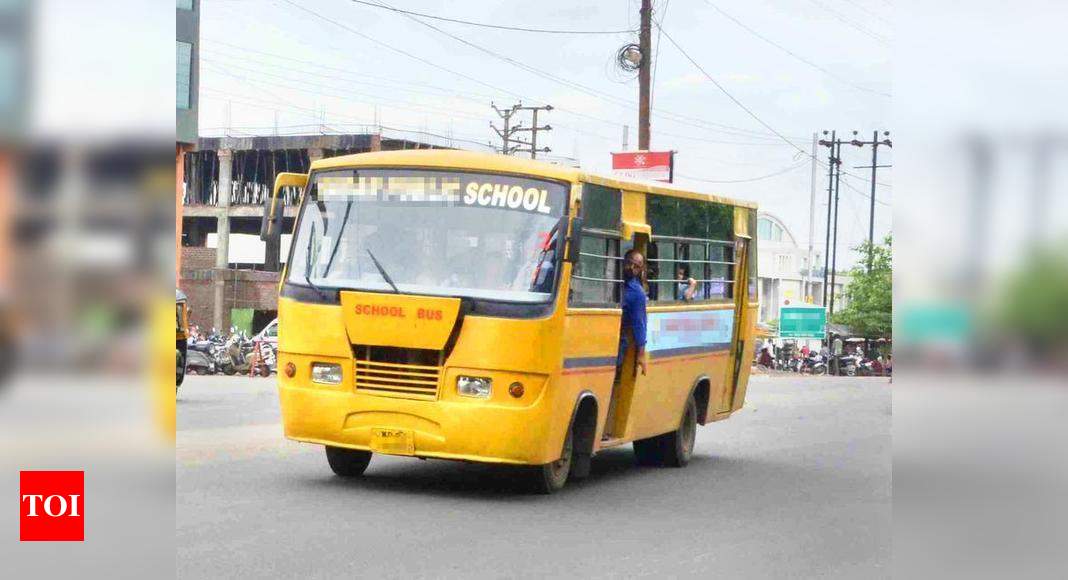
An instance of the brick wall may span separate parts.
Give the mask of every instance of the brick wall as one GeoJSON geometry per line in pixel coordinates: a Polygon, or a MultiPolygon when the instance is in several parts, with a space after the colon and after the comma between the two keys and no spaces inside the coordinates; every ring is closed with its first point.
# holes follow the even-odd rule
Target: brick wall
{"type": "Polygon", "coordinates": [[[257,310],[277,310],[277,294],[280,273],[243,270],[188,269],[183,267],[182,278],[179,283],[180,288],[187,294],[190,313],[190,323],[204,329],[211,329],[213,321],[215,285],[217,277],[224,281],[222,330],[230,327],[230,308],[251,308],[257,310]]]}
{"type": "Polygon", "coordinates": [[[214,268],[216,259],[216,249],[204,247],[183,247],[181,264],[183,270],[197,270],[214,268]]]}

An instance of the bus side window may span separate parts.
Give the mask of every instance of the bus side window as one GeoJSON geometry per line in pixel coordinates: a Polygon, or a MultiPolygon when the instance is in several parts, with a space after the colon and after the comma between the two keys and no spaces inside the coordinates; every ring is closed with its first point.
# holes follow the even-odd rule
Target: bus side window
{"type": "Polygon", "coordinates": [[[622,216],[622,194],[620,190],[584,182],[582,195],[584,224],[579,261],[575,265],[572,276],[569,304],[574,305],[598,307],[618,307],[622,278],[621,236],[619,229],[622,216]]]}
{"type": "Polygon", "coordinates": [[[646,213],[653,235],[649,253],[651,297],[654,303],[673,303],[684,299],[688,284],[677,279],[680,268],[685,279],[694,278],[696,285],[692,301],[720,301],[732,298],[734,208],[724,204],[706,201],[650,194],[646,198],[646,213]]]}
{"type": "Polygon", "coordinates": [[[598,232],[584,231],[581,244],[579,261],[575,266],[572,276],[571,292],[568,302],[573,305],[598,306],[618,306],[621,274],[620,240],[598,232]]]}

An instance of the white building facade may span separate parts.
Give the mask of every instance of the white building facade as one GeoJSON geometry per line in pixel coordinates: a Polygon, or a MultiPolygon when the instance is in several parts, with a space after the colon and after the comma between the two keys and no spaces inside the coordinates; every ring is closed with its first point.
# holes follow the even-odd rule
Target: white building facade
{"type": "MultiPolygon", "coordinates": [[[[814,248],[810,267],[808,246],[800,244],[781,219],[772,214],[763,211],[758,214],[757,232],[758,246],[758,288],[760,299],[759,323],[767,323],[779,320],[781,307],[785,305],[809,303],[823,305],[823,254],[814,248]]],[[[849,274],[840,272],[835,277],[835,306],[837,310],[845,306],[844,289],[850,279],[849,274]]]]}

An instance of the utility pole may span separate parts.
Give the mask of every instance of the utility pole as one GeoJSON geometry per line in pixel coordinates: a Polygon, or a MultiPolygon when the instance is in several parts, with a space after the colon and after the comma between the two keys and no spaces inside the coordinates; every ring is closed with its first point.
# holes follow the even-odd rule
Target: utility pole
{"type": "Polygon", "coordinates": [[[839,195],[841,171],[841,147],[843,142],[840,139],[837,143],[837,150],[835,166],[834,191],[834,210],[831,265],[831,270],[830,274],[831,278],[829,291],[830,295],[830,299],[828,315],[828,322],[833,317],[835,306],[836,263],[837,253],[837,239],[839,204],[839,195]]]}
{"type": "MultiPolygon", "coordinates": [[[[884,145],[888,147],[892,147],[892,142],[888,137],[890,132],[886,131],[883,132],[884,140],[879,141],[878,131],[873,131],[873,139],[870,141],[861,141],[856,138],[858,131],[853,131],[854,139],[849,143],[854,146],[861,147],[869,144],[872,148],[872,162],[870,166],[859,166],[854,168],[859,169],[870,167],[872,172],[871,177],[871,190],[869,224],[869,246],[874,249],[874,224],[876,193],[876,183],[877,169],[881,167],[890,167],[890,165],[879,166],[877,160],[878,149],[880,145],[884,145]]],[[[873,252],[869,252],[867,267],[868,271],[871,272],[873,252]]]]}
{"type": "MultiPolygon", "coordinates": [[[[838,142],[835,131],[830,131],[831,140],[822,139],[818,141],[818,145],[829,147],[828,170],[827,205],[826,231],[824,263],[822,282],[821,305],[825,307],[828,305],[828,284],[831,250],[831,222],[833,203],[833,187],[835,170],[837,165],[836,145],[838,142]]],[[[823,131],[825,137],[829,131],[823,131]]]]}
{"type": "Polygon", "coordinates": [[[812,275],[814,247],[815,210],[816,190],[817,168],[817,156],[818,137],[816,133],[813,133],[812,138],[810,196],[810,205],[808,247],[808,253],[805,278],[804,283],[804,294],[806,301],[812,294],[811,283],[812,285],[812,275]]]}
{"type": "Polygon", "coordinates": [[[515,114],[521,104],[513,105],[510,109],[501,110],[491,101],[491,106],[501,118],[503,123],[503,129],[498,129],[491,121],[490,125],[502,140],[502,144],[500,152],[505,155],[510,155],[511,151],[509,144],[513,131],[510,126],[511,117],[515,114]]]}
{"type": "Polygon", "coordinates": [[[641,63],[639,69],[639,109],[638,150],[648,151],[650,147],[650,99],[651,31],[652,0],[642,0],[640,12],[641,26],[640,24],[639,50],[641,57],[641,63]]]}
{"type": "Polygon", "coordinates": [[[498,108],[495,104],[491,103],[492,107],[502,119],[503,128],[499,129],[491,122],[491,126],[502,140],[502,145],[500,152],[506,156],[516,152],[529,152],[533,160],[538,152],[551,152],[549,147],[537,148],[537,136],[539,131],[551,131],[552,127],[548,125],[539,126],[537,118],[539,110],[548,112],[553,110],[552,105],[538,106],[524,106],[520,103],[503,110],[498,108]],[[524,127],[520,124],[512,125],[511,121],[513,116],[520,111],[530,111],[532,115],[532,123],[530,127],[524,127]],[[521,132],[530,132],[531,138],[529,142],[518,138],[513,135],[521,132]]]}
{"type": "MultiPolygon", "coordinates": [[[[836,131],[830,131],[830,140],[822,139],[818,141],[818,145],[829,147],[828,170],[828,201],[827,224],[825,253],[823,277],[823,305],[827,310],[826,346],[831,349],[830,336],[830,324],[834,311],[834,286],[836,282],[836,270],[838,207],[841,166],[841,149],[842,141],[836,138],[836,131]]],[[[825,136],[829,133],[823,130],[825,136]]]]}
{"type": "Polygon", "coordinates": [[[541,109],[549,113],[554,108],[550,105],[537,107],[529,107],[519,106],[517,110],[526,110],[531,111],[532,117],[532,126],[528,128],[517,125],[513,130],[515,132],[531,132],[531,138],[529,143],[516,139],[513,140],[522,145],[526,145],[525,148],[521,146],[515,148],[515,151],[522,152],[530,152],[531,159],[535,159],[538,152],[548,152],[552,151],[549,147],[537,148],[537,135],[539,131],[552,131],[551,125],[538,126],[538,113],[541,109]]]}

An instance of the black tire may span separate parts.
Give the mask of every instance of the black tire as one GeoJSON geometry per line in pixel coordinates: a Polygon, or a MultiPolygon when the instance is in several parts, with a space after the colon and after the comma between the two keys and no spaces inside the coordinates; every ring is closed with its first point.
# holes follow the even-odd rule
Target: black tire
{"type": "Polygon", "coordinates": [[[344,477],[358,477],[362,475],[368,466],[372,457],[372,453],[368,451],[326,446],[325,451],[328,463],[331,469],[337,476],[344,477]]]}
{"type": "Polygon", "coordinates": [[[670,467],[685,467],[691,460],[695,443],[697,419],[697,406],[692,394],[687,400],[679,426],[675,431],[662,436],[661,447],[663,455],[663,465],[670,467]]]}
{"type": "Polygon", "coordinates": [[[181,351],[176,349],[176,391],[179,386],[181,386],[184,381],[186,373],[185,357],[181,351]]]}
{"type": "Polygon", "coordinates": [[[573,459],[573,426],[568,432],[565,439],[560,459],[551,463],[531,468],[530,479],[536,493],[548,495],[560,490],[566,485],[573,459]]]}
{"type": "Polygon", "coordinates": [[[663,466],[664,456],[661,446],[662,436],[633,441],[633,447],[637,464],[643,466],[663,466]]]}
{"type": "Polygon", "coordinates": [[[674,431],[651,438],[634,441],[633,445],[637,464],[645,466],[686,467],[692,456],[696,433],[697,417],[696,402],[692,394],[688,399],[678,428],[674,431]]]}
{"type": "Polygon", "coordinates": [[[224,365],[222,369],[223,373],[226,375],[231,376],[236,374],[236,370],[234,366],[232,365],[224,365]]]}

